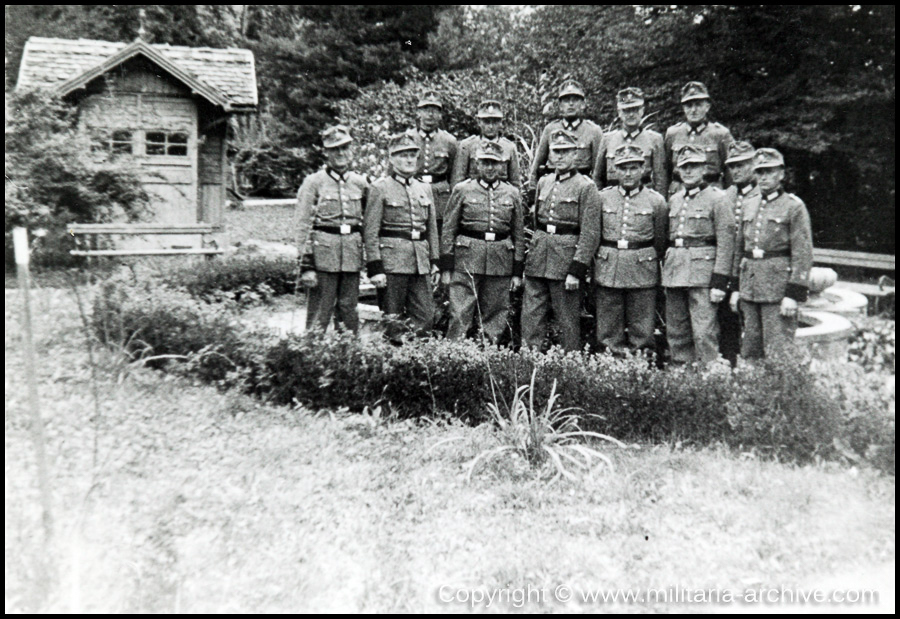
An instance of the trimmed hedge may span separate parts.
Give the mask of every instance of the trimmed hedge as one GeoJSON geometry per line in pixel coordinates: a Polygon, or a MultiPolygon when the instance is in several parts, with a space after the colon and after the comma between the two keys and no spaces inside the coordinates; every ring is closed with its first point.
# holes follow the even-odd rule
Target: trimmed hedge
{"type": "Polygon", "coordinates": [[[580,408],[583,428],[600,431],[624,440],[685,441],[701,444],[719,442],[796,462],[839,455],[869,461],[893,473],[894,425],[893,392],[874,391],[871,376],[847,371],[847,366],[816,368],[814,372],[796,360],[771,360],[731,372],[728,367],[656,369],[643,358],[565,353],[556,348],[547,353],[480,346],[472,341],[453,342],[435,339],[394,347],[379,340],[367,341],[348,333],[316,332],[280,338],[249,331],[238,321],[238,314],[197,300],[181,290],[109,283],[96,298],[93,320],[102,340],[121,344],[134,355],[182,355],[190,359],[180,369],[225,388],[239,388],[278,404],[298,403],[315,408],[345,407],[357,412],[378,402],[387,403],[401,417],[450,415],[473,423],[488,419],[487,402],[505,400],[537,370],[535,385],[536,404],[545,403],[556,380],[560,406],[580,408]]]}

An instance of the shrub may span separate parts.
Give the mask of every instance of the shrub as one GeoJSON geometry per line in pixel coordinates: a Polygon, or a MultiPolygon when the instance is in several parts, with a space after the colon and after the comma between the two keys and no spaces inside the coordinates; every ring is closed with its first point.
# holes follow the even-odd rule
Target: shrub
{"type": "Polygon", "coordinates": [[[299,276],[297,261],[287,258],[249,257],[251,258],[234,258],[205,262],[200,265],[185,266],[168,272],[163,277],[163,281],[170,287],[182,289],[194,297],[209,302],[234,301],[245,304],[252,301],[267,301],[272,297],[295,293],[299,276]]]}
{"type": "Polygon", "coordinates": [[[850,360],[869,370],[889,372],[895,374],[895,321],[876,317],[860,317],[853,319],[857,330],[850,336],[848,354],[850,360]]]}

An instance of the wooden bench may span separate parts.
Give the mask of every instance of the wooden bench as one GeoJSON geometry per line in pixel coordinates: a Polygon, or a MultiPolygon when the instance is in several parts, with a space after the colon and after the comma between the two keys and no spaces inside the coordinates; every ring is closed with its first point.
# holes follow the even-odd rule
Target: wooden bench
{"type": "Polygon", "coordinates": [[[138,223],[132,224],[122,223],[80,224],[74,223],[67,227],[68,232],[75,238],[76,249],[69,251],[72,256],[99,257],[153,256],[190,255],[204,255],[208,257],[224,253],[223,249],[217,247],[214,240],[209,243],[212,247],[175,246],[167,248],[111,249],[105,247],[113,243],[110,237],[121,236],[133,237],[146,235],[203,236],[220,231],[220,227],[210,224],[183,224],[179,225],[138,223]],[[105,236],[107,243],[101,248],[101,240],[105,236]]]}
{"type": "MultiPolygon", "coordinates": [[[[814,263],[849,267],[862,268],[893,273],[895,272],[895,255],[815,248],[813,252],[814,263]]],[[[874,299],[874,309],[876,314],[880,312],[880,300],[895,294],[895,283],[892,278],[882,275],[876,284],[841,281],[836,282],[835,286],[855,291],[864,295],[870,299],[874,299]]]]}

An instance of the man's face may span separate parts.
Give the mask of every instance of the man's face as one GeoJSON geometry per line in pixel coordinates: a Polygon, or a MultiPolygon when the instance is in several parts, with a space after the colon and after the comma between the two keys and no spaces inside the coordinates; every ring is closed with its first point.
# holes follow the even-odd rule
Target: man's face
{"type": "Polygon", "coordinates": [[[574,94],[572,95],[567,95],[559,98],[559,106],[561,116],[567,119],[574,119],[582,116],[585,108],[585,102],[584,98],[574,94]]]}
{"type": "Polygon", "coordinates": [[[327,165],[332,169],[340,173],[342,173],[349,169],[352,159],[352,143],[348,143],[344,145],[332,148],[326,148],[325,153],[327,165]]]}
{"type": "Polygon", "coordinates": [[[754,177],[754,165],[752,159],[746,159],[746,160],[734,162],[727,165],[730,174],[734,183],[739,184],[745,184],[751,182],[754,177]]]}
{"type": "Polygon", "coordinates": [[[492,183],[500,178],[504,166],[504,162],[491,159],[478,159],[478,167],[480,178],[488,183],[492,183]]]}
{"type": "Polygon", "coordinates": [[[760,191],[764,194],[770,193],[780,188],[783,182],[785,175],[784,167],[778,166],[776,167],[770,167],[760,168],[755,170],[756,177],[759,185],[760,191]]]}
{"type": "Polygon", "coordinates": [[[576,152],[576,148],[567,148],[563,149],[550,149],[550,165],[555,168],[557,172],[564,173],[573,169],[575,164],[576,152]]]}
{"type": "Polygon", "coordinates": [[[710,101],[707,99],[694,99],[688,101],[683,104],[683,108],[687,121],[692,125],[696,125],[701,123],[705,120],[711,105],[710,101]]]}
{"type": "Polygon", "coordinates": [[[616,166],[620,183],[624,189],[631,190],[639,186],[641,180],[643,169],[643,164],[636,162],[626,162],[616,166]]]}
{"type": "Polygon", "coordinates": [[[420,108],[418,108],[417,114],[420,128],[426,131],[432,131],[436,129],[440,123],[442,111],[440,107],[432,105],[428,105],[420,108]]]}
{"type": "Polygon", "coordinates": [[[682,181],[686,186],[691,187],[699,185],[702,181],[705,168],[705,164],[697,162],[691,162],[679,167],[680,174],[682,181]]]}
{"type": "Polygon", "coordinates": [[[618,108],[618,114],[619,118],[623,124],[627,129],[635,129],[639,127],[644,113],[644,106],[635,106],[637,107],[618,108]]]}
{"type": "Polygon", "coordinates": [[[481,133],[485,137],[489,139],[494,139],[499,136],[502,120],[498,118],[479,118],[478,123],[481,133]]]}
{"type": "Polygon", "coordinates": [[[390,156],[390,163],[395,172],[407,178],[413,176],[417,167],[418,155],[418,150],[410,150],[398,151],[390,156]]]}

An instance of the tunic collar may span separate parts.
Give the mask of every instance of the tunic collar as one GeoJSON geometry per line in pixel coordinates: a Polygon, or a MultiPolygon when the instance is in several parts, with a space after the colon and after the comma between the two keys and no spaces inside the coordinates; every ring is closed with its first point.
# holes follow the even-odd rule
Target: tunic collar
{"type": "Polygon", "coordinates": [[[393,175],[394,180],[403,185],[407,187],[411,185],[412,177],[406,178],[398,174],[393,175]]]}
{"type": "Polygon", "coordinates": [[[567,180],[573,176],[575,172],[571,170],[561,174],[560,173],[556,173],[556,180],[557,182],[561,182],[567,180]]]}
{"type": "Polygon", "coordinates": [[[696,127],[690,127],[687,135],[698,135],[702,133],[706,129],[708,125],[708,121],[704,121],[696,127]]]}
{"type": "Polygon", "coordinates": [[[684,188],[685,196],[689,198],[693,198],[697,196],[700,192],[708,186],[706,183],[701,183],[701,184],[689,189],[688,188],[684,188]]]}
{"type": "Polygon", "coordinates": [[[490,184],[479,178],[478,183],[485,189],[492,190],[496,190],[499,186],[499,179],[490,184]]]}
{"type": "Polygon", "coordinates": [[[756,186],[756,181],[750,181],[749,182],[742,184],[737,185],[740,194],[745,196],[751,192],[756,186]]]}
{"type": "Polygon", "coordinates": [[[425,130],[421,129],[418,130],[420,136],[425,139],[430,140],[434,138],[437,133],[438,129],[436,129],[430,132],[426,132],[425,130]]]}
{"type": "Polygon", "coordinates": [[[326,173],[332,178],[337,181],[341,182],[345,182],[349,180],[349,170],[343,174],[341,174],[331,168],[326,166],[326,173]]]}
{"type": "Polygon", "coordinates": [[[771,202],[777,199],[784,192],[780,188],[776,190],[763,196],[763,202],[771,202]]]}
{"type": "Polygon", "coordinates": [[[625,197],[632,198],[636,196],[641,192],[643,188],[641,185],[627,192],[622,185],[618,185],[618,189],[621,195],[625,197]]]}
{"type": "Polygon", "coordinates": [[[565,129],[570,131],[574,130],[578,128],[582,122],[582,118],[578,118],[573,121],[569,121],[568,119],[563,119],[562,124],[565,129]]]}
{"type": "Polygon", "coordinates": [[[625,140],[632,141],[636,140],[643,130],[642,128],[638,128],[632,132],[629,132],[625,129],[623,129],[623,135],[625,140]]]}

